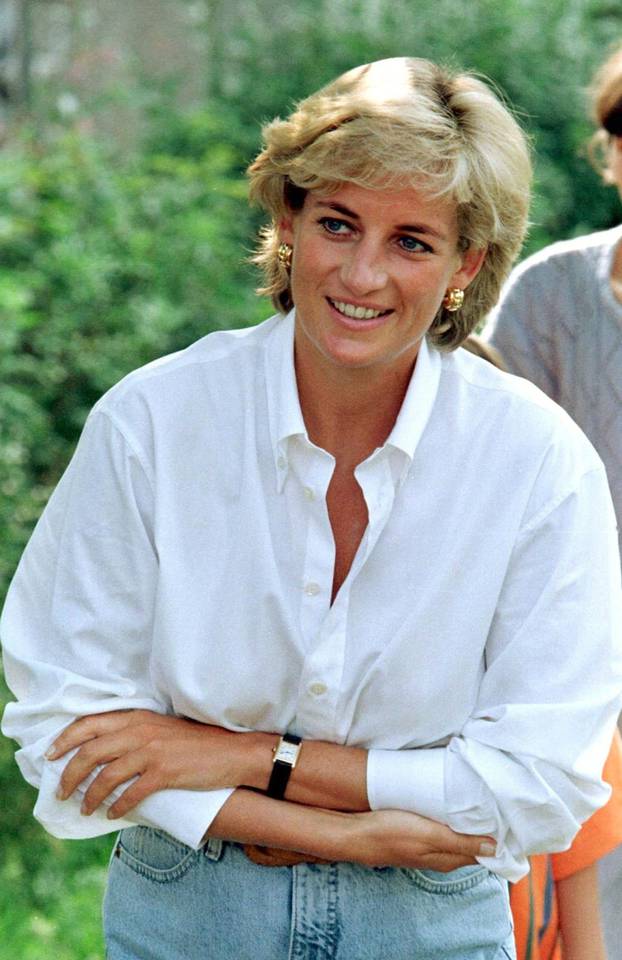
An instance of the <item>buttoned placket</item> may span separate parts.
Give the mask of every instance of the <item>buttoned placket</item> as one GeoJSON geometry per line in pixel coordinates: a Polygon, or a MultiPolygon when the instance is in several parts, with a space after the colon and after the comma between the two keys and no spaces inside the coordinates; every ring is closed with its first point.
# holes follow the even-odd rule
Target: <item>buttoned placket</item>
{"type": "Polygon", "coordinates": [[[344,742],[349,734],[342,719],[352,711],[342,709],[342,680],[348,640],[347,627],[352,587],[357,577],[373,550],[389,518],[394,499],[395,483],[387,449],[377,449],[354,473],[361,487],[368,510],[368,525],[348,575],[331,606],[330,602],[335,556],[334,541],[327,508],[326,495],[334,467],[333,457],[314,446],[303,436],[291,441],[288,459],[288,482],[298,484],[298,501],[304,514],[297,526],[305,540],[300,595],[300,624],[306,653],[300,678],[298,705],[294,728],[305,736],[344,742]]]}
{"type": "Polygon", "coordinates": [[[299,585],[300,597],[300,624],[305,650],[310,651],[330,605],[330,600],[335,554],[326,501],[328,487],[334,470],[335,460],[330,454],[314,445],[304,435],[290,439],[288,450],[288,483],[295,485],[294,496],[290,502],[293,513],[292,526],[301,540],[303,560],[299,585]]]}

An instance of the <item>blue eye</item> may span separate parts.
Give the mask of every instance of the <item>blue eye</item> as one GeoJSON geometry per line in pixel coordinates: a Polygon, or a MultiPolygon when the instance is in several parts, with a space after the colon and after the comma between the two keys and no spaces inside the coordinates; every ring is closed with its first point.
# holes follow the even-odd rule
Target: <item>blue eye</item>
{"type": "Polygon", "coordinates": [[[410,236],[401,236],[398,241],[399,243],[406,252],[419,252],[429,250],[429,247],[414,237],[410,236]]]}
{"type": "Polygon", "coordinates": [[[340,219],[327,217],[322,217],[319,222],[329,234],[341,234],[349,231],[350,227],[346,222],[340,219]]]}

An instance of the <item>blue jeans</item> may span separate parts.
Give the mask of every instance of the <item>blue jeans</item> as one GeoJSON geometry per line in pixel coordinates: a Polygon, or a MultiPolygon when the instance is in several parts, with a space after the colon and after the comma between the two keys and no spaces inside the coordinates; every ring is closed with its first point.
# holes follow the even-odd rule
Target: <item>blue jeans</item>
{"type": "Polygon", "coordinates": [[[160,831],[138,826],[121,832],[112,857],[104,908],[104,922],[108,960],[416,960],[514,960],[515,954],[506,883],[481,866],[468,867],[446,874],[425,870],[389,868],[374,869],[343,862],[328,865],[302,864],[292,867],[265,867],[250,862],[237,844],[212,840],[196,852],[160,831]]]}

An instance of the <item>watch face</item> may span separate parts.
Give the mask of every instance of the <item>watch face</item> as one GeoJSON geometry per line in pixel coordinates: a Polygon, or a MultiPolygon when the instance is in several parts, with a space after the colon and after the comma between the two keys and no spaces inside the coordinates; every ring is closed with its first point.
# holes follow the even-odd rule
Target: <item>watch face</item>
{"type": "Polygon", "coordinates": [[[293,744],[286,742],[282,742],[278,749],[274,760],[289,764],[293,766],[296,761],[300,747],[298,744],[293,744]]]}

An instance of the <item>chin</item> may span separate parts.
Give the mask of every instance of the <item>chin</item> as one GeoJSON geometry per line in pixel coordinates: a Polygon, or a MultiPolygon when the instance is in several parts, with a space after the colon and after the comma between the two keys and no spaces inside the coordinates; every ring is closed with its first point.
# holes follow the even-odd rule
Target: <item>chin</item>
{"type": "Polygon", "coordinates": [[[341,346],[334,345],[323,348],[325,349],[320,348],[325,358],[329,361],[339,366],[350,368],[366,368],[383,362],[381,357],[373,351],[358,344],[341,346]]]}

